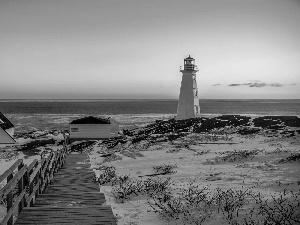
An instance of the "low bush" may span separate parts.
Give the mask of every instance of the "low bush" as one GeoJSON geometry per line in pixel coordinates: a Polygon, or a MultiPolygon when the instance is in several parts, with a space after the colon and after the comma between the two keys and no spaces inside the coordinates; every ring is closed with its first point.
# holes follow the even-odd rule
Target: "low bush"
{"type": "Polygon", "coordinates": [[[271,199],[265,199],[260,193],[252,195],[253,201],[254,199],[255,204],[246,218],[244,218],[245,225],[255,224],[274,225],[272,224],[279,225],[300,224],[300,191],[296,192],[288,192],[285,190],[279,194],[279,197],[275,197],[274,195],[271,195],[271,199]],[[259,222],[258,218],[262,218],[259,222]]]}
{"type": "Polygon", "coordinates": [[[98,168],[101,170],[101,173],[99,177],[96,177],[95,175],[94,179],[97,183],[98,181],[100,185],[102,185],[106,183],[108,183],[114,180],[115,178],[116,180],[116,174],[115,170],[116,170],[114,166],[102,166],[98,168]]]}
{"type": "Polygon", "coordinates": [[[172,164],[168,163],[170,164],[165,164],[157,166],[153,166],[153,170],[154,169],[156,173],[165,174],[171,174],[175,173],[175,171],[171,171],[175,168],[177,168],[177,165],[176,164],[172,164]]]}
{"type": "Polygon", "coordinates": [[[83,141],[81,142],[76,144],[72,144],[70,147],[69,151],[72,152],[81,152],[90,150],[92,147],[96,142],[97,141],[83,141]]]}
{"type": "Polygon", "coordinates": [[[44,140],[35,140],[20,146],[18,149],[20,151],[26,152],[25,151],[33,149],[38,147],[43,146],[50,144],[55,144],[55,140],[53,139],[48,139],[44,140]]]}
{"type": "Polygon", "coordinates": [[[279,160],[279,163],[294,163],[298,162],[299,164],[300,160],[300,152],[298,153],[293,153],[289,156],[283,159],[279,160]]]}
{"type": "Polygon", "coordinates": [[[169,192],[163,192],[158,195],[153,195],[151,201],[150,199],[148,203],[155,213],[159,213],[164,219],[171,220],[179,220],[184,224],[200,224],[211,216],[212,212],[210,206],[214,200],[210,197],[210,193],[207,187],[201,188],[199,190],[199,186],[191,185],[186,189],[181,189],[181,192],[177,196],[173,195],[169,192]]]}
{"type": "Polygon", "coordinates": [[[194,154],[197,156],[208,154],[210,151],[211,150],[201,150],[203,151],[198,151],[194,154]]]}
{"type": "Polygon", "coordinates": [[[122,204],[125,200],[129,200],[134,194],[135,196],[142,195],[146,195],[151,197],[151,196],[162,193],[167,191],[172,183],[170,182],[170,178],[169,178],[165,180],[149,178],[145,180],[138,180],[132,181],[126,180],[122,182],[113,183],[112,192],[117,203],[118,202],[122,202],[122,204]]]}
{"type": "Polygon", "coordinates": [[[120,160],[122,160],[122,157],[113,153],[109,155],[104,158],[103,163],[108,162],[120,160]]]}
{"type": "Polygon", "coordinates": [[[135,159],[137,158],[135,157],[144,157],[144,155],[142,153],[133,151],[129,151],[123,150],[125,151],[121,151],[120,154],[121,154],[128,157],[135,159]]]}
{"type": "Polygon", "coordinates": [[[242,150],[226,151],[218,153],[222,156],[218,156],[212,159],[209,159],[205,162],[202,164],[208,164],[210,165],[223,163],[230,162],[242,161],[250,159],[251,161],[254,157],[254,156],[258,154],[262,150],[253,149],[255,150],[242,150]]]}
{"type": "Polygon", "coordinates": [[[300,224],[300,191],[296,192],[288,192],[285,190],[279,193],[278,197],[271,195],[271,198],[265,198],[261,193],[252,191],[248,189],[238,189],[240,190],[230,189],[225,190],[218,188],[213,190],[206,186],[195,185],[192,181],[187,188],[183,188],[176,192],[171,188],[173,184],[169,178],[165,180],[149,178],[146,180],[139,180],[129,181],[128,176],[125,176],[112,183],[112,193],[116,201],[122,203],[131,199],[135,196],[139,196],[143,195],[148,197],[148,204],[155,213],[159,213],[162,218],[168,221],[176,220],[180,224],[199,224],[221,218],[229,224],[234,225],[257,225],[261,224],[266,225],[277,225],[300,224]]]}
{"type": "Polygon", "coordinates": [[[300,191],[287,193],[285,190],[281,192],[279,197],[272,196],[272,199],[265,199],[260,193],[256,193],[249,190],[235,190],[231,189],[225,190],[218,188],[214,191],[212,191],[207,187],[200,187],[191,183],[187,189],[183,189],[176,195],[170,194],[170,192],[162,192],[157,195],[153,195],[149,203],[154,212],[159,213],[164,219],[171,220],[176,220],[182,224],[201,224],[215,218],[223,218],[228,224],[251,225],[257,224],[270,225],[275,225],[300,224],[300,191]]]}

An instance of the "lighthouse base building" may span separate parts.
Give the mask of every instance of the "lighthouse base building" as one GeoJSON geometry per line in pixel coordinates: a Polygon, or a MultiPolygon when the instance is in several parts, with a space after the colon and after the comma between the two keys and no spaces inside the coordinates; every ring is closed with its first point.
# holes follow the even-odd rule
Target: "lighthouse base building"
{"type": "Polygon", "coordinates": [[[179,99],[177,111],[177,115],[176,119],[178,120],[182,120],[192,118],[200,117],[200,107],[199,102],[197,85],[196,78],[196,72],[198,72],[197,68],[195,64],[195,60],[189,56],[188,58],[184,59],[184,69],[179,71],[182,72],[182,78],[179,99]]]}

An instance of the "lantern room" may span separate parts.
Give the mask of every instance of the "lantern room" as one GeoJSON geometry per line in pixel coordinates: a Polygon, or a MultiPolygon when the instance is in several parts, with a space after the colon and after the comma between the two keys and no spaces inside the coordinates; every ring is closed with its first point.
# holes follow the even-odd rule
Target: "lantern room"
{"type": "Polygon", "coordinates": [[[184,70],[189,71],[193,71],[197,69],[195,63],[195,59],[193,59],[189,54],[189,57],[185,58],[184,61],[184,70]]]}

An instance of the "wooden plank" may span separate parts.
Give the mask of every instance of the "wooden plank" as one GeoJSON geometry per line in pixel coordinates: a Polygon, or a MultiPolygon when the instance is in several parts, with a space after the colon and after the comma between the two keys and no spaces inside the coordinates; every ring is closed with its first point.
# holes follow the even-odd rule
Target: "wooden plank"
{"type": "Polygon", "coordinates": [[[15,200],[15,204],[10,209],[7,213],[3,220],[2,219],[1,225],[9,224],[9,223],[10,217],[12,221],[12,217],[13,213],[18,207],[18,204],[23,198],[25,196],[26,190],[24,189],[15,200]]]}
{"type": "Polygon", "coordinates": [[[54,208],[38,207],[33,207],[23,213],[21,217],[16,222],[16,224],[76,224],[117,224],[112,212],[110,208],[104,207],[98,207],[97,209],[93,208],[62,208],[58,207],[54,208]]]}
{"type": "Polygon", "coordinates": [[[34,159],[32,163],[28,166],[28,171],[31,171],[35,166],[36,168],[36,164],[38,163],[38,160],[37,159],[34,159]]]}
{"type": "Polygon", "coordinates": [[[42,177],[43,179],[44,177],[48,167],[49,162],[50,164],[50,158],[52,157],[48,156],[48,158],[44,159],[42,160],[44,160],[42,166],[42,175],[41,173],[42,177]]]}
{"type": "Polygon", "coordinates": [[[33,185],[30,189],[32,188],[32,191],[30,191],[30,195],[26,198],[26,202],[29,203],[28,206],[29,207],[34,205],[35,198],[34,200],[36,193],[37,189],[39,188],[40,180],[38,182],[34,187],[33,189],[33,185]]]}
{"type": "Polygon", "coordinates": [[[1,183],[6,179],[8,175],[12,174],[15,169],[17,169],[17,168],[23,161],[22,159],[18,159],[13,165],[0,176],[0,183],[1,183]]]}
{"type": "Polygon", "coordinates": [[[37,207],[53,207],[58,208],[56,207],[74,208],[79,208],[77,207],[86,208],[94,208],[101,207],[103,203],[104,202],[94,200],[86,199],[87,200],[83,199],[76,200],[78,199],[62,200],[58,200],[54,199],[56,200],[45,200],[37,205],[39,206],[37,207]]]}
{"type": "Polygon", "coordinates": [[[50,163],[48,167],[49,171],[49,179],[51,185],[51,181],[54,175],[54,173],[56,166],[56,159],[58,155],[58,152],[55,152],[53,155],[53,156],[50,163]]]}
{"type": "Polygon", "coordinates": [[[48,157],[49,157],[50,161],[47,167],[49,168],[47,169],[52,168],[52,166],[54,159],[56,155],[56,152],[52,152],[48,157]]]}
{"type": "Polygon", "coordinates": [[[48,157],[43,169],[42,172],[43,183],[41,189],[43,191],[48,183],[50,183],[50,169],[52,166],[52,161],[54,158],[54,153],[52,152],[48,157]]]}
{"type": "MultiPolygon", "coordinates": [[[[25,180],[23,175],[20,180],[18,182],[18,195],[20,195],[23,191],[25,187],[25,180]]],[[[24,197],[22,198],[21,199],[19,203],[18,212],[19,214],[22,209],[23,209],[25,202],[25,198],[24,197]]],[[[20,171],[24,165],[22,162],[18,167],[19,172],[20,171]]],[[[14,204],[18,204],[17,202],[14,204]]]]}
{"type": "Polygon", "coordinates": [[[27,167],[28,166],[24,165],[21,170],[20,169],[10,181],[9,179],[9,181],[0,191],[0,200],[2,199],[1,196],[5,196],[6,195],[15,187],[17,183],[25,173],[26,171],[27,173],[27,167]]]}
{"type": "MultiPolygon", "coordinates": [[[[12,210],[13,210],[13,193],[12,188],[14,187],[9,186],[8,192],[5,194],[3,195],[6,195],[7,201],[7,212],[8,212],[5,218],[7,222],[6,221],[7,225],[12,225],[13,223],[13,218],[12,213],[9,212],[12,210]]],[[[13,183],[11,182],[13,179],[13,174],[11,173],[7,178],[7,184],[13,183]]],[[[4,190],[5,186],[4,187],[2,190],[4,190]]]]}
{"type": "Polygon", "coordinates": [[[41,164],[39,163],[36,168],[35,168],[30,176],[29,181],[30,184],[35,178],[35,177],[39,171],[41,167],[41,164]]]}

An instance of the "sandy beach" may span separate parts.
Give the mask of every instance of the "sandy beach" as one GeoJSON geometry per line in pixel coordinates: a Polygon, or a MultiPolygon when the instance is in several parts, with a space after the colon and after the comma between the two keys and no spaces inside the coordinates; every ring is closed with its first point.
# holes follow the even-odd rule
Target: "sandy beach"
{"type": "MultiPolygon", "coordinates": [[[[260,121],[253,122],[255,118],[233,117],[202,121],[201,127],[197,121],[180,124],[171,120],[161,121],[133,130],[124,130],[122,137],[109,140],[89,141],[86,148],[80,148],[80,142],[76,142],[71,145],[71,151],[88,152],[95,175],[95,182],[99,182],[100,191],[104,193],[106,198],[106,204],[111,206],[120,225],[133,224],[262,224],[266,221],[273,225],[278,220],[282,224],[299,224],[300,182],[299,162],[300,148],[300,137],[297,119],[292,126],[285,125],[293,123],[283,118],[266,118],[260,121]],[[204,124],[211,124],[215,126],[217,120],[218,128],[212,128],[206,125],[207,131],[202,131],[204,124]],[[233,121],[233,125],[227,126],[229,121],[233,121]],[[226,122],[220,125],[218,121],[226,122]],[[274,121],[271,124],[265,121],[274,121]],[[259,122],[261,127],[257,127],[259,122]],[[269,218],[272,213],[273,217],[269,218]]],[[[22,152],[15,153],[1,147],[1,174],[18,158],[25,158],[25,164],[36,158],[40,155],[27,156],[22,152]]],[[[43,135],[44,139],[54,138],[58,142],[62,137],[60,133],[43,135]]],[[[56,148],[57,144],[40,147],[40,151],[56,148]]],[[[20,137],[19,141],[27,142],[32,139],[24,139],[20,137]]],[[[2,215],[6,211],[2,206],[2,215]]]]}

